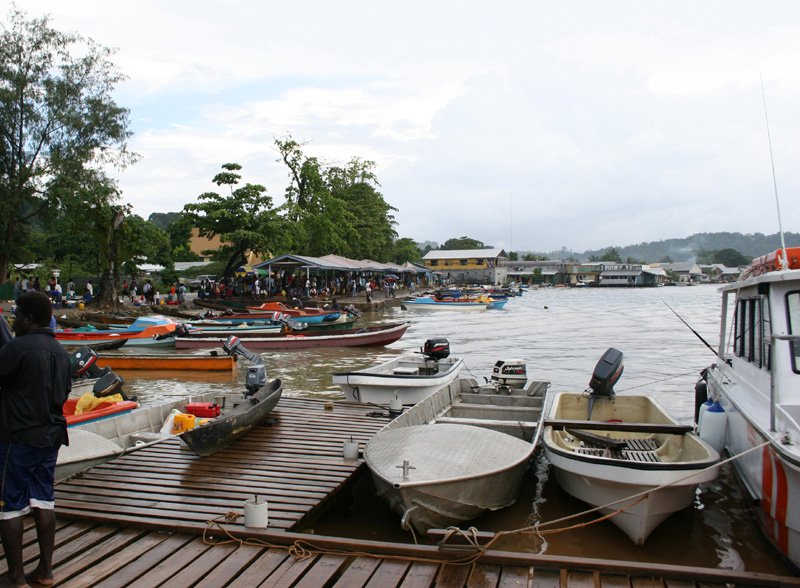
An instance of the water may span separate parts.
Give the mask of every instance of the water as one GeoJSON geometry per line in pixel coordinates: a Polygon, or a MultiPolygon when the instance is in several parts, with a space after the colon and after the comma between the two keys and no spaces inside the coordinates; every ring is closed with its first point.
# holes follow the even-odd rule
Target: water
{"type": "MultiPolygon", "coordinates": [[[[453,354],[464,357],[467,372],[477,378],[488,376],[495,361],[503,357],[525,360],[529,378],[551,381],[551,391],[585,389],[597,360],[609,346],[623,350],[625,371],[615,390],[620,394],[628,390],[655,395],[680,422],[692,423],[694,406],[694,385],[700,371],[711,363],[713,354],[666,306],[665,301],[714,348],[718,342],[719,295],[713,285],[649,289],[536,289],[510,301],[502,311],[474,312],[432,311],[396,308],[374,318],[379,322],[409,321],[411,325],[403,339],[385,348],[333,349],[265,353],[270,376],[284,379],[286,395],[343,398],[340,390],[331,384],[331,372],[364,367],[405,352],[418,350],[427,338],[447,337],[453,354]]],[[[704,566],[788,574],[793,572],[776,554],[760,532],[728,467],[717,481],[701,488],[692,508],[674,515],[653,533],[644,547],[636,547],[608,521],[544,537],[527,535],[505,539],[502,548],[552,554],[704,566]]],[[[562,492],[549,472],[545,460],[539,454],[534,475],[529,476],[515,506],[473,521],[479,529],[510,530],[539,521],[549,521],[586,509],[583,504],[562,492]]],[[[357,499],[341,506],[314,527],[315,532],[382,540],[410,541],[409,535],[398,530],[397,517],[375,497],[367,481],[356,488],[357,499]]],[[[205,392],[242,388],[245,362],[240,362],[234,374],[154,374],[146,380],[134,372],[123,374],[144,403],[205,392]]]]}

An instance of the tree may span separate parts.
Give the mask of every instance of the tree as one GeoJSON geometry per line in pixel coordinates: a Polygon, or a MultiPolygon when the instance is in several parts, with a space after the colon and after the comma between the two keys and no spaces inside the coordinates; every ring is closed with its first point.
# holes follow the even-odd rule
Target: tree
{"type": "Polygon", "coordinates": [[[219,236],[224,245],[221,254],[227,258],[224,275],[228,277],[232,276],[236,267],[245,263],[247,250],[259,254],[267,252],[272,247],[279,246],[287,233],[283,223],[272,206],[272,198],[265,194],[266,188],[262,185],[248,183],[241,187],[235,188],[242,177],[237,173],[242,167],[234,162],[222,165],[224,171],[219,173],[211,180],[219,186],[228,186],[230,194],[226,196],[213,192],[202,193],[198,198],[199,202],[185,205],[184,212],[199,229],[200,235],[207,237],[219,236]]]}
{"type": "Polygon", "coordinates": [[[416,242],[410,238],[400,238],[395,241],[393,245],[393,251],[391,259],[394,263],[402,265],[408,262],[420,262],[422,257],[420,250],[416,242]]]}
{"type": "Polygon", "coordinates": [[[458,250],[481,249],[491,248],[491,246],[484,245],[481,241],[464,236],[461,237],[449,239],[438,248],[441,250],[458,250]]]}
{"type": "Polygon", "coordinates": [[[621,262],[620,252],[618,248],[614,247],[609,247],[604,254],[600,256],[599,261],[621,262]]]}
{"type": "Polygon", "coordinates": [[[127,110],[117,105],[111,96],[116,84],[123,79],[109,59],[111,51],[77,35],[62,33],[51,28],[47,17],[27,21],[24,13],[14,8],[9,14],[9,23],[0,29],[0,172],[0,284],[5,280],[10,257],[24,251],[27,230],[32,220],[51,207],[58,205],[57,198],[46,186],[58,177],[95,164],[112,163],[122,167],[134,161],[136,157],[128,152],[126,142],[129,137],[127,110]]]}

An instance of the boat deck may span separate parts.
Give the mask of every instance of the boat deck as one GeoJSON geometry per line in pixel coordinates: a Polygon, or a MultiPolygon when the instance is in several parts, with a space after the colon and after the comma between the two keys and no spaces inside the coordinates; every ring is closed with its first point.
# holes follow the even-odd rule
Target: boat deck
{"type": "Polygon", "coordinates": [[[649,438],[641,439],[609,439],[613,442],[624,444],[624,448],[617,450],[609,447],[608,445],[593,443],[589,441],[584,441],[582,447],[576,449],[577,453],[585,455],[598,456],[600,457],[605,456],[620,460],[648,463],[658,463],[662,461],[657,451],[661,445],[660,440],[649,438]]]}
{"type": "MultiPolygon", "coordinates": [[[[352,436],[362,445],[389,420],[371,415],[376,407],[338,401],[327,411],[325,401],[285,397],[274,412],[275,422],[258,427],[213,457],[200,458],[174,440],[165,441],[87,471],[83,475],[57,485],[57,523],[54,568],[58,587],[253,586],[341,587],[516,586],[722,587],[727,585],[800,586],[799,578],[723,570],[486,550],[479,560],[462,546],[414,545],[314,535],[294,530],[315,517],[364,465],[362,460],[344,460],[341,445],[352,436]],[[257,494],[269,501],[270,519],[268,529],[245,529],[241,515],[243,501],[257,494]]],[[[27,571],[34,567],[38,552],[32,517],[25,517],[24,556],[27,571]]],[[[0,575],[7,570],[5,558],[1,558],[0,575]]]]}

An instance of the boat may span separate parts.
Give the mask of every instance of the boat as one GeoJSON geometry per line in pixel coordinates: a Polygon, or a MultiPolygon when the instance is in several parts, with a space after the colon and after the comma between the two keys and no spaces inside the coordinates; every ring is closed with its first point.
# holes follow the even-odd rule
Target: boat
{"type": "Polygon", "coordinates": [[[497,510],[511,505],[516,499],[522,479],[528,468],[540,436],[545,394],[550,383],[533,381],[521,388],[514,388],[495,382],[479,386],[473,378],[459,378],[404,412],[369,440],[364,450],[364,458],[370,470],[378,493],[400,517],[400,528],[424,533],[433,528],[444,528],[470,520],[489,510],[497,510]]]}
{"type": "Polygon", "coordinates": [[[147,406],[141,406],[130,411],[110,416],[104,419],[76,424],[69,428],[69,445],[60,447],[55,473],[56,480],[63,480],[96,465],[106,462],[120,455],[148,446],[172,435],[160,432],[169,416],[174,410],[185,411],[187,404],[214,402],[221,399],[219,393],[208,393],[203,395],[147,406]]]}
{"type": "Polygon", "coordinates": [[[800,352],[800,247],[777,250],[753,260],[737,281],[720,287],[722,297],[717,358],[703,374],[696,388],[697,417],[699,433],[734,457],[733,469],[749,498],[761,526],[778,551],[800,568],[800,510],[794,507],[800,502],[800,352]]]}
{"type": "Polygon", "coordinates": [[[555,473],[556,480],[564,491],[603,513],[637,545],[642,545],[653,531],[672,514],[692,505],[698,484],[713,481],[718,475],[720,455],[713,447],[692,432],[694,427],[677,423],[656,400],[647,395],[615,395],[613,387],[622,374],[622,353],[611,347],[598,362],[589,384],[591,392],[559,392],[553,399],[542,437],[545,454],[555,473]]]}
{"type": "Polygon", "coordinates": [[[460,298],[439,298],[433,295],[424,295],[407,298],[402,304],[413,308],[428,309],[469,310],[494,310],[503,309],[508,299],[495,300],[487,296],[479,296],[475,298],[466,299],[460,298]]]}
{"type": "Polygon", "coordinates": [[[253,365],[249,366],[246,382],[246,392],[244,401],[225,414],[210,420],[207,424],[189,429],[181,434],[181,439],[199,456],[206,457],[219,451],[266,419],[280,400],[283,388],[282,381],[278,378],[267,383],[266,367],[261,357],[243,346],[239,338],[232,336],[224,344],[225,351],[231,355],[238,354],[249,360],[253,365]]]}
{"type": "Polygon", "coordinates": [[[103,419],[129,412],[138,407],[137,402],[123,400],[118,402],[101,402],[91,409],[76,415],[76,407],[80,400],[79,398],[69,397],[63,407],[63,413],[66,420],[68,428],[81,424],[103,419]]]}
{"type": "MultiPolygon", "coordinates": [[[[356,329],[345,329],[330,331],[316,331],[272,337],[246,337],[248,347],[259,350],[268,349],[297,349],[325,347],[377,346],[390,344],[400,339],[409,327],[409,323],[392,323],[365,327],[356,329]]],[[[218,336],[198,337],[176,337],[175,344],[176,349],[205,349],[219,347],[225,340],[218,336]]]]}
{"type": "Polygon", "coordinates": [[[341,315],[341,311],[337,310],[330,310],[312,307],[295,308],[286,305],[281,302],[273,301],[275,302],[265,302],[258,306],[248,306],[247,309],[250,313],[277,312],[287,315],[297,321],[315,324],[317,323],[337,320],[341,315]]]}
{"type": "Polygon", "coordinates": [[[174,332],[178,324],[168,317],[140,317],[126,329],[114,330],[100,330],[64,329],[55,331],[55,337],[63,346],[87,346],[124,340],[128,346],[174,346],[174,332]]]}
{"type": "Polygon", "coordinates": [[[106,354],[98,356],[97,365],[101,368],[107,367],[112,369],[129,370],[186,370],[209,371],[232,371],[235,367],[235,357],[225,354],[213,352],[202,354],[106,354]]]}
{"type": "Polygon", "coordinates": [[[445,339],[426,340],[419,353],[401,355],[383,363],[356,371],[334,373],[332,377],[333,384],[340,386],[347,400],[358,402],[387,403],[397,397],[403,405],[412,405],[416,404],[437,390],[449,384],[457,378],[463,363],[463,359],[450,356],[449,342],[445,339]]]}

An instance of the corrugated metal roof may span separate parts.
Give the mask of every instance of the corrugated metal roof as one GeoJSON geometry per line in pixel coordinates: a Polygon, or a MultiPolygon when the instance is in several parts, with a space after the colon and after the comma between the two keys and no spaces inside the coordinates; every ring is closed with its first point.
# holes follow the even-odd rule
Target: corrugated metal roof
{"type": "Polygon", "coordinates": [[[495,259],[501,256],[505,257],[504,249],[492,248],[490,249],[456,250],[431,250],[422,258],[426,260],[431,259],[466,259],[470,258],[489,259],[495,259]]]}

